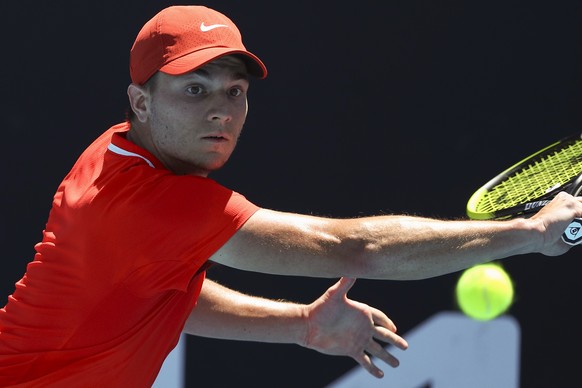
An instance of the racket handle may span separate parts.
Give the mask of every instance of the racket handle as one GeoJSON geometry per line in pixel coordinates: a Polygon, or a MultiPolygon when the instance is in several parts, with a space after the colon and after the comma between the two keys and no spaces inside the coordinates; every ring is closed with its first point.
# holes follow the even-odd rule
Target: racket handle
{"type": "Polygon", "coordinates": [[[575,218],[569,225],[566,229],[562,236],[564,242],[570,245],[576,245],[582,242],[582,218],[575,218]]]}

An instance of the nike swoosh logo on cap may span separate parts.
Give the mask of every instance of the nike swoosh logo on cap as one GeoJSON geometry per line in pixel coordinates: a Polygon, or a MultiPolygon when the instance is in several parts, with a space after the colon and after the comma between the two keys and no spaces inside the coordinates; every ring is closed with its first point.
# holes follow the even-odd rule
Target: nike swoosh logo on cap
{"type": "Polygon", "coordinates": [[[200,26],[200,30],[203,32],[206,32],[212,30],[216,28],[224,27],[228,27],[227,25],[221,24],[214,24],[206,26],[204,22],[202,22],[200,26]]]}

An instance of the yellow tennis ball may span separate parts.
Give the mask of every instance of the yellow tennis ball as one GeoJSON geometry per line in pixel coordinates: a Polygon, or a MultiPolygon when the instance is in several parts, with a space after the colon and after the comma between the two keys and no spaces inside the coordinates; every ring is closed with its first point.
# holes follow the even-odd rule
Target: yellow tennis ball
{"type": "Polygon", "coordinates": [[[475,266],[467,269],[463,272],[456,285],[456,297],[459,308],[468,316],[477,320],[484,321],[490,320],[495,318],[506,311],[513,302],[514,292],[513,282],[508,274],[500,265],[492,263],[488,263],[475,266]]]}

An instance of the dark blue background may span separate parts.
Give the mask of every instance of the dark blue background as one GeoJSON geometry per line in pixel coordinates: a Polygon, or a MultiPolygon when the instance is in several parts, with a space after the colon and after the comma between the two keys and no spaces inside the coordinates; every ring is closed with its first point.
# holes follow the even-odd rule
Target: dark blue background
{"type": "MultiPolygon", "coordinates": [[[[212,177],[264,207],[340,217],[396,212],[443,218],[463,218],[467,199],[486,180],[535,150],[582,127],[582,3],[578,0],[490,1],[486,2],[410,0],[383,2],[363,0],[345,5],[330,1],[223,1],[205,2],[230,16],[240,27],[247,47],[262,58],[269,68],[269,78],[251,85],[250,111],[244,133],[230,164],[212,177]]],[[[3,2],[0,7],[3,48],[0,83],[2,92],[0,160],[3,166],[1,236],[4,250],[0,280],[0,300],[6,300],[32,257],[34,244],[40,239],[54,190],[84,147],[103,130],[125,118],[129,49],[141,25],[170,1],[103,1],[92,4],[3,2]]],[[[579,303],[580,252],[578,247],[560,259],[531,254],[508,259],[503,263],[516,282],[516,301],[509,312],[519,320],[522,330],[522,387],[566,386],[579,379],[579,357],[568,357],[580,343],[579,326],[575,320],[579,303]]],[[[355,366],[351,359],[325,356],[296,346],[231,342],[193,338],[188,341],[187,386],[258,386],[321,387],[355,366]]],[[[411,282],[395,282],[359,280],[349,296],[383,309],[405,333],[438,311],[456,309],[452,293],[459,273],[433,279],[411,282]]],[[[246,292],[308,302],[325,290],[334,280],[274,277],[215,268],[208,275],[246,292]]]]}

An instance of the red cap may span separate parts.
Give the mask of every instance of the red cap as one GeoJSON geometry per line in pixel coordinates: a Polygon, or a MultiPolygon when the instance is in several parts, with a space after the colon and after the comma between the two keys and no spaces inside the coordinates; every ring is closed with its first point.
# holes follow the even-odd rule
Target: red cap
{"type": "Polygon", "coordinates": [[[130,52],[130,74],[133,83],[143,84],[158,71],[173,75],[180,75],[192,71],[217,58],[229,54],[239,54],[246,64],[250,74],[264,79],[267,74],[267,69],[261,60],[255,55],[246,50],[242,42],[241,34],[235,24],[226,16],[212,9],[202,6],[172,6],[162,10],[145,24],[139,33],[130,52]]]}

